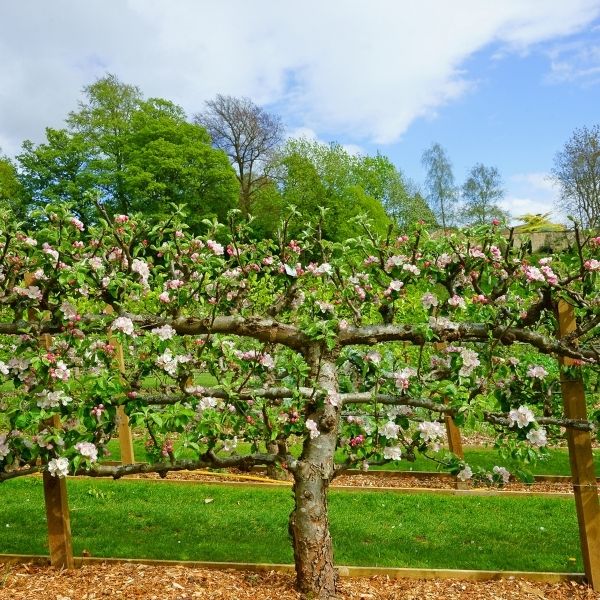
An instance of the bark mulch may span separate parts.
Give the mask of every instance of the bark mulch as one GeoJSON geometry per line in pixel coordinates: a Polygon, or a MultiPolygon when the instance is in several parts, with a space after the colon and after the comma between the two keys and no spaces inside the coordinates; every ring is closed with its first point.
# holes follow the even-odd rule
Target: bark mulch
{"type": "MultiPolygon", "coordinates": [[[[52,568],[29,565],[0,565],[0,600],[98,600],[115,599],[174,600],[207,600],[220,599],[243,600],[298,600],[301,596],[293,590],[293,576],[272,572],[255,573],[226,570],[221,571],[175,566],[153,566],[130,564],[103,564],[83,567],[73,571],[60,571],[52,568]]],[[[600,593],[595,593],[585,586],[572,582],[553,584],[536,583],[517,579],[478,582],[455,580],[424,580],[406,579],[394,580],[379,576],[366,579],[341,579],[338,598],[346,600],[531,600],[581,600],[600,599],[600,593]]]]}
{"type": "MultiPolygon", "coordinates": [[[[377,488],[404,488],[456,489],[456,481],[449,477],[432,475],[428,477],[417,477],[406,474],[396,477],[379,475],[375,472],[357,474],[341,475],[335,478],[331,487],[351,487],[372,489],[377,488]]],[[[166,480],[193,481],[207,483],[285,483],[271,480],[261,473],[245,474],[232,470],[226,474],[185,471],[171,472],[167,474],[166,480]]],[[[471,489],[488,490],[499,493],[514,491],[536,493],[572,493],[573,489],[570,481],[563,482],[537,481],[532,484],[527,484],[516,481],[512,481],[502,487],[481,485],[475,485],[471,483],[463,484],[462,489],[471,489]]],[[[160,479],[159,474],[130,475],[126,478],[147,479],[160,479]]]]}

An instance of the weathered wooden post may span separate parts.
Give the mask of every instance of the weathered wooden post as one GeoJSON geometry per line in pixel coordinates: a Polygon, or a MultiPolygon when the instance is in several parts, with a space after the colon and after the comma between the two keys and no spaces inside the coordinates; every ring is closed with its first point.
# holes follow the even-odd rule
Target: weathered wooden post
{"type": "MultiPolygon", "coordinates": [[[[464,459],[464,454],[460,430],[456,425],[452,416],[447,414],[444,415],[444,420],[448,441],[449,450],[454,454],[461,459],[464,459]]],[[[436,342],[435,345],[436,350],[440,351],[444,349],[447,344],[444,342],[436,342]]],[[[444,403],[447,403],[447,398],[443,398],[444,403]]]]}
{"type": "MultiPolygon", "coordinates": [[[[51,475],[48,471],[43,471],[43,482],[46,516],[48,531],[48,540],[51,565],[58,568],[71,569],[75,568],[73,556],[72,541],[66,479],[51,475]]],[[[59,417],[55,414],[52,425],[57,428],[61,426],[59,417]]]]}
{"type": "MultiPolygon", "coordinates": [[[[589,585],[596,591],[600,591],[600,509],[597,484],[594,469],[591,437],[590,432],[567,428],[567,436],[570,462],[579,529],[580,541],[585,573],[589,585]]],[[[560,359],[561,369],[561,386],[565,416],[569,419],[587,420],[587,415],[584,387],[581,374],[563,368],[573,366],[573,360],[565,357],[560,359]]],[[[559,328],[559,336],[564,336],[575,330],[576,322],[573,307],[564,300],[559,300],[557,309],[559,328]]]]}
{"type": "MultiPolygon", "coordinates": [[[[117,406],[117,423],[119,439],[121,459],[121,464],[135,464],[135,458],[133,445],[132,432],[129,423],[129,419],[125,411],[123,406],[117,406]]],[[[120,342],[114,337],[109,337],[109,343],[115,347],[115,356],[120,373],[124,375],[126,371],[125,367],[124,354],[123,348],[120,342]]],[[[104,310],[105,314],[112,314],[114,309],[108,304],[104,310]]]]}
{"type": "MultiPolygon", "coordinates": [[[[51,565],[58,568],[73,569],[74,565],[68,498],[66,479],[52,476],[46,469],[43,473],[43,485],[48,536],[49,550],[51,565]]],[[[42,334],[39,341],[42,348],[49,349],[51,345],[51,336],[47,334],[42,334]]],[[[61,428],[61,423],[59,415],[54,415],[51,421],[46,424],[55,428],[61,428]]],[[[33,285],[35,281],[33,274],[25,274],[25,286],[33,285]]],[[[34,317],[30,311],[30,320],[34,317]]]]}

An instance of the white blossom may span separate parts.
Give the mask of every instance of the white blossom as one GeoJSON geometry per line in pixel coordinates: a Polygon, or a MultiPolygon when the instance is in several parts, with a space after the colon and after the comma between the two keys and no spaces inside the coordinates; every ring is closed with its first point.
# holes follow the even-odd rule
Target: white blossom
{"type": "Polygon", "coordinates": [[[61,457],[57,459],[51,459],[48,463],[47,467],[48,471],[52,476],[62,478],[66,477],[68,475],[69,463],[68,459],[64,457],[61,457]]]}
{"type": "Polygon", "coordinates": [[[69,404],[72,400],[72,398],[66,395],[64,391],[58,390],[51,392],[46,390],[38,394],[40,398],[37,403],[37,406],[44,409],[55,408],[61,405],[65,406],[69,404]]]}
{"type": "Polygon", "coordinates": [[[539,428],[537,429],[532,429],[528,432],[527,437],[532,446],[537,447],[542,447],[546,446],[547,442],[547,434],[545,428],[539,428]]]}
{"type": "Polygon", "coordinates": [[[234,450],[237,446],[238,442],[237,437],[236,435],[233,439],[227,439],[223,441],[223,450],[226,452],[230,452],[234,450]]]}
{"type": "Polygon", "coordinates": [[[508,416],[509,422],[509,426],[512,427],[516,424],[518,428],[522,428],[526,426],[535,421],[534,413],[527,407],[522,405],[517,408],[510,411],[508,416]]]}
{"type": "Polygon", "coordinates": [[[119,317],[113,321],[112,326],[112,330],[119,330],[128,335],[133,335],[134,331],[134,325],[131,319],[127,317],[119,317]]]}
{"type": "Polygon", "coordinates": [[[439,302],[436,296],[430,292],[428,292],[422,296],[421,301],[423,308],[427,310],[433,307],[438,307],[439,302]]]}
{"type": "Polygon", "coordinates": [[[80,442],[75,445],[75,449],[84,457],[89,459],[92,463],[93,462],[97,461],[98,455],[98,449],[93,443],[89,442],[80,442]]]}
{"type": "Polygon", "coordinates": [[[465,466],[457,475],[457,479],[464,482],[472,478],[473,474],[472,470],[469,465],[465,465],[465,466]]]}
{"type": "Polygon", "coordinates": [[[388,439],[397,439],[400,428],[400,426],[396,424],[392,421],[388,421],[385,425],[381,426],[378,430],[378,433],[388,439]]]}
{"type": "Polygon", "coordinates": [[[7,435],[5,434],[0,434],[0,459],[1,459],[5,458],[8,454],[10,450],[7,441],[7,435]]]}
{"type": "Polygon", "coordinates": [[[60,307],[61,312],[63,312],[65,319],[70,320],[75,320],[78,314],[77,310],[72,304],[67,301],[63,301],[60,307]]]}
{"type": "Polygon", "coordinates": [[[453,307],[456,308],[464,309],[466,307],[466,303],[464,299],[458,295],[454,294],[453,296],[448,299],[448,304],[453,307]]]}
{"type": "Polygon", "coordinates": [[[163,325],[163,326],[152,329],[151,333],[158,336],[162,340],[168,340],[172,338],[176,335],[176,330],[168,324],[163,325]]]}
{"type": "Polygon", "coordinates": [[[385,447],[383,454],[385,459],[392,460],[401,460],[401,448],[398,446],[393,446],[391,447],[385,447]]]}
{"type": "Polygon", "coordinates": [[[440,440],[445,437],[445,428],[438,422],[433,422],[425,421],[421,423],[420,422],[418,427],[421,439],[426,443],[431,443],[433,450],[437,452],[440,448],[440,440]]]}
{"type": "Polygon", "coordinates": [[[534,378],[543,379],[549,374],[542,366],[536,365],[530,365],[527,372],[527,376],[534,378]]]}
{"type": "Polygon", "coordinates": [[[459,376],[466,377],[470,376],[473,371],[476,367],[480,365],[480,362],[478,357],[478,353],[469,349],[465,348],[461,350],[460,355],[462,359],[462,365],[459,371],[459,376]]]}
{"type": "Polygon", "coordinates": [[[494,466],[493,468],[493,472],[501,477],[504,484],[505,484],[509,483],[510,477],[510,473],[506,468],[498,466],[494,466]]]}

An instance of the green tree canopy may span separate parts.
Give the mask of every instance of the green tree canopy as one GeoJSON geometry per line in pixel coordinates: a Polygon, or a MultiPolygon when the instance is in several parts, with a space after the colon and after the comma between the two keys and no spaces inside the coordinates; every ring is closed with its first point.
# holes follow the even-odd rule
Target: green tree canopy
{"type": "Polygon", "coordinates": [[[25,192],[19,180],[16,168],[12,161],[7,157],[0,155],[0,209],[7,211],[9,215],[19,222],[26,218],[26,197],[25,192]]]}
{"type": "Polygon", "coordinates": [[[327,144],[301,139],[292,139],[287,142],[278,157],[274,173],[276,185],[267,193],[268,202],[264,200],[265,196],[258,202],[255,214],[258,225],[267,233],[272,232],[277,224],[274,215],[273,207],[295,206],[304,214],[319,217],[321,208],[326,209],[321,225],[323,237],[337,241],[356,235],[363,229],[358,215],[365,215],[377,232],[385,232],[391,221],[384,207],[384,202],[396,201],[397,196],[405,193],[401,186],[401,179],[393,180],[390,175],[392,164],[383,156],[374,157],[356,156],[349,153],[339,144],[327,144]],[[261,209],[265,204],[271,210],[265,214],[261,209]]]}
{"type": "Polygon", "coordinates": [[[123,213],[138,211],[161,218],[171,211],[170,203],[187,203],[191,226],[197,227],[203,217],[218,216],[221,220],[237,201],[238,191],[235,174],[223,152],[212,147],[206,130],[199,125],[188,122],[184,111],[178,106],[164,99],[144,100],[138,88],[121,83],[115,76],[109,75],[84,89],[84,100],[80,102],[79,110],[69,114],[64,129],[46,129],[46,142],[36,146],[31,142],[24,142],[22,154],[18,156],[23,184],[34,204],[39,205],[57,201],[69,201],[84,221],[91,221],[95,213],[87,198],[87,192],[96,191],[109,211],[123,213]]]}

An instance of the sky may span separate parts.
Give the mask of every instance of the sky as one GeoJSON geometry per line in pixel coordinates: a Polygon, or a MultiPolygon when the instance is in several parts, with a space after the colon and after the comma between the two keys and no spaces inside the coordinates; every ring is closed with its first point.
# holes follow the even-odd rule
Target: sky
{"type": "Polygon", "coordinates": [[[421,163],[422,152],[436,141],[446,149],[459,185],[476,162],[500,169],[506,194],[501,204],[514,215],[553,211],[553,220],[564,219],[553,207],[559,192],[549,179],[554,157],[576,128],[598,124],[600,100],[600,0],[422,0],[418,3],[393,0],[252,0],[18,0],[0,0],[0,149],[13,157],[25,139],[43,142],[45,127],[61,127],[68,112],[77,108],[83,87],[110,72],[123,82],[139,86],[146,97],[164,97],[182,106],[190,116],[202,110],[204,102],[218,93],[245,96],[282,117],[289,135],[339,142],[352,152],[387,155],[408,178],[421,185],[426,175],[421,163]]]}

